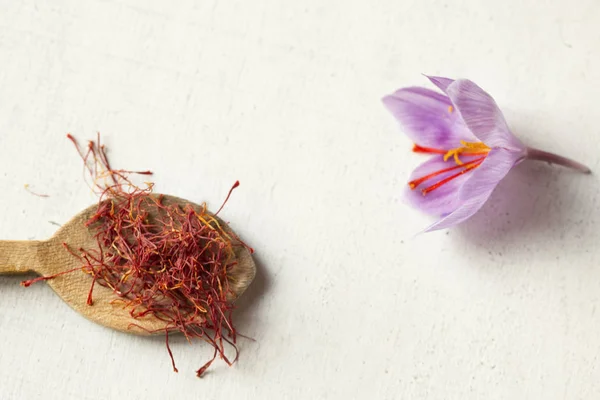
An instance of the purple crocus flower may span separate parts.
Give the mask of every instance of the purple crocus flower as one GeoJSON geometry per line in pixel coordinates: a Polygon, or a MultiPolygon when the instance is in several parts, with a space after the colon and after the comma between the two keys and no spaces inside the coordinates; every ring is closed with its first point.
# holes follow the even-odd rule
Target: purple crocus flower
{"type": "Polygon", "coordinates": [[[431,231],[451,227],[464,221],[476,213],[488,199],[496,186],[514,166],[526,159],[535,159],[563,165],[587,173],[591,172],[586,166],[560,156],[527,147],[511,133],[501,111],[492,97],[470,80],[455,80],[439,77],[428,77],[444,94],[420,87],[403,88],[383,98],[383,103],[401,124],[405,132],[415,144],[412,151],[433,155],[430,159],[416,168],[411,175],[407,190],[407,198],[413,206],[431,215],[442,217],[425,231],[431,231]]]}

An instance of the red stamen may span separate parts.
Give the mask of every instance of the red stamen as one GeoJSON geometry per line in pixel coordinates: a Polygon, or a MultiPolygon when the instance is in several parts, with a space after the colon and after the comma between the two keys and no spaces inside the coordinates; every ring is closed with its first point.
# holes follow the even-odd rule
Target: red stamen
{"type": "Polygon", "coordinates": [[[420,146],[416,144],[414,144],[413,149],[412,151],[416,153],[425,153],[442,154],[446,154],[447,150],[438,149],[420,146]]]}
{"type": "Polygon", "coordinates": [[[475,163],[483,161],[484,158],[480,158],[464,163],[462,165],[458,165],[437,171],[415,180],[409,182],[410,189],[414,189],[420,185],[421,183],[434,177],[450,171],[466,167],[475,163]]]}
{"type": "Polygon", "coordinates": [[[476,168],[483,162],[484,158],[483,158],[479,161],[468,166],[463,170],[457,173],[438,182],[437,183],[422,190],[422,194],[425,195],[430,192],[457,178],[458,177],[470,171],[471,170],[476,168]]]}

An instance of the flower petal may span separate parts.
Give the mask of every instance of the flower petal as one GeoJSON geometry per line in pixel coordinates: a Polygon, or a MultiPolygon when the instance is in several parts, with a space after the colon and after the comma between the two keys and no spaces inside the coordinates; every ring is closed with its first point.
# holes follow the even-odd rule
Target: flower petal
{"type": "Polygon", "coordinates": [[[514,166],[519,162],[521,158],[520,154],[512,151],[500,148],[496,148],[491,150],[482,164],[475,170],[468,181],[462,186],[459,192],[459,198],[464,201],[474,197],[480,196],[492,191],[511,169],[514,166]]]}
{"type": "Polygon", "coordinates": [[[478,167],[464,184],[458,191],[458,199],[459,205],[456,210],[438,221],[425,230],[427,232],[447,228],[458,224],[468,219],[478,211],[488,199],[496,186],[506,175],[514,165],[520,161],[520,154],[504,149],[492,149],[480,167],[478,167]]]}
{"type": "MultiPolygon", "coordinates": [[[[432,215],[439,216],[453,212],[461,203],[458,193],[461,187],[468,179],[472,172],[466,173],[451,180],[434,190],[423,196],[422,189],[431,186],[444,179],[460,172],[460,169],[455,169],[433,177],[425,181],[412,190],[407,184],[405,196],[410,205],[428,214],[432,215]]],[[[411,175],[410,182],[426,176],[436,172],[456,166],[453,161],[443,161],[443,156],[435,156],[415,169],[411,175]]]]}
{"type": "Polygon", "coordinates": [[[459,114],[453,110],[451,101],[447,96],[425,88],[411,87],[398,90],[394,94],[386,96],[382,100],[384,104],[400,123],[408,136],[415,143],[425,147],[430,147],[445,150],[449,150],[460,146],[460,141],[474,142],[478,140],[466,127],[459,114]]]}
{"type": "Polygon", "coordinates": [[[454,82],[454,80],[452,79],[447,78],[443,77],[431,76],[425,75],[429,80],[441,90],[445,93],[446,93],[447,88],[450,84],[454,82]]]}
{"type": "Polygon", "coordinates": [[[491,192],[484,196],[474,197],[465,202],[463,202],[461,206],[453,212],[427,228],[424,232],[429,232],[448,228],[458,224],[466,220],[476,213],[483,205],[487,200],[491,194],[491,192]]]}
{"type": "Polygon", "coordinates": [[[473,82],[469,80],[456,80],[445,89],[446,93],[460,113],[466,125],[477,138],[488,146],[493,147],[503,147],[515,150],[523,151],[525,147],[510,131],[501,111],[492,97],[473,82]]]}

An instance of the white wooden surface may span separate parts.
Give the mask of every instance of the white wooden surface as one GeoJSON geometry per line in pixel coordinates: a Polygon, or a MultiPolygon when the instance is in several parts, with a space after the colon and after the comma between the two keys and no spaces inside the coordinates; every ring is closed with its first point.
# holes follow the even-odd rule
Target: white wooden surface
{"type": "Polygon", "coordinates": [[[18,277],[0,277],[0,399],[252,399],[424,399],[598,399],[600,395],[600,227],[598,179],[539,164],[521,165],[506,179],[479,215],[457,230],[413,236],[431,221],[401,203],[400,194],[410,169],[420,161],[380,103],[381,96],[401,86],[425,84],[423,73],[472,78],[496,97],[514,130],[529,144],[575,157],[599,171],[600,3],[596,0],[527,0],[483,1],[389,0],[371,1],[191,0],[174,2],[142,0],[70,1],[0,0],[0,188],[3,212],[0,218],[1,239],[44,239],[57,228],[48,221],[63,222],[95,200],[83,184],[81,163],[64,134],[71,132],[82,140],[102,131],[115,166],[156,171],[157,190],[218,206],[235,179],[242,181],[223,214],[256,251],[260,274],[237,312],[237,328],[257,341],[241,340],[241,361],[231,369],[218,362],[202,381],[193,372],[211,354],[207,346],[174,339],[173,348],[180,372],[174,375],[161,339],[142,339],[106,330],[73,313],[44,283],[21,289],[18,277]],[[23,190],[24,183],[52,197],[39,199],[23,190]]]}

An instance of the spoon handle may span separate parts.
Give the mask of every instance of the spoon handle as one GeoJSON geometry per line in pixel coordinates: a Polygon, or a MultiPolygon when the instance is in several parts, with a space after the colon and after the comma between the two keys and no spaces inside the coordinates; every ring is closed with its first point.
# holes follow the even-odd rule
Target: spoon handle
{"type": "Polygon", "coordinates": [[[41,241],[0,241],[0,274],[21,274],[37,270],[39,263],[38,253],[41,247],[41,241]]]}

